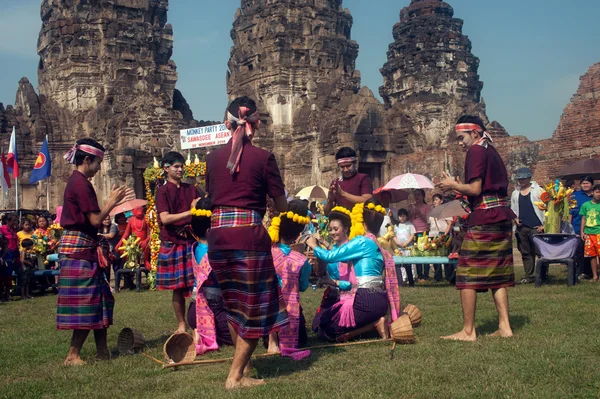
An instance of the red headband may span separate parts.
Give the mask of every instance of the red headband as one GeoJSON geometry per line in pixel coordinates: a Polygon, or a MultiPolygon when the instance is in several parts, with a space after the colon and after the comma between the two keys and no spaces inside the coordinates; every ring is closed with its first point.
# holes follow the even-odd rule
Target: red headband
{"type": "Polygon", "coordinates": [[[457,132],[474,131],[479,132],[483,132],[484,130],[478,124],[468,123],[460,123],[462,124],[457,124],[455,129],[457,132]]]}

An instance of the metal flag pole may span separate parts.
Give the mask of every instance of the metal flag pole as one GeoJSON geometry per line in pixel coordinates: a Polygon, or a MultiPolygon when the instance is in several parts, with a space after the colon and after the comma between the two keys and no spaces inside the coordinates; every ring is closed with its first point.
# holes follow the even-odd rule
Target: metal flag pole
{"type": "MultiPolygon", "coordinates": [[[[50,169],[50,174],[47,179],[46,190],[46,195],[47,209],[50,214],[50,187],[51,171],[50,169]]],[[[46,138],[46,143],[48,143],[48,155],[50,155],[49,150],[49,146],[48,137],[46,134],[45,140],[46,138]]],[[[46,162],[51,162],[50,158],[49,160],[46,160],[46,162]]]]}
{"type": "Polygon", "coordinates": [[[19,211],[19,192],[18,177],[15,177],[15,188],[16,204],[16,208],[17,214],[19,211]]]}

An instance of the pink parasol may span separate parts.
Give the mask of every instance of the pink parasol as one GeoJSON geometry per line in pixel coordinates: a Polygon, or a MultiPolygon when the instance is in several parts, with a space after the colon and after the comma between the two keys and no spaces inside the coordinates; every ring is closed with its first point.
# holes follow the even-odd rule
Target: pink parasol
{"type": "Polygon", "coordinates": [[[379,187],[373,191],[373,195],[381,200],[381,195],[385,192],[390,194],[390,203],[395,203],[403,201],[409,199],[409,193],[405,191],[397,189],[387,189],[383,187],[379,187]]]}
{"type": "Polygon", "coordinates": [[[406,173],[395,177],[386,184],[382,189],[393,189],[397,190],[402,189],[434,189],[434,184],[430,179],[423,175],[410,173],[406,173]]]}
{"type": "Polygon", "coordinates": [[[114,216],[120,213],[125,213],[123,212],[131,211],[136,208],[145,206],[148,202],[145,200],[139,199],[135,199],[133,200],[127,201],[120,204],[115,207],[110,213],[111,216],[114,216]]]}

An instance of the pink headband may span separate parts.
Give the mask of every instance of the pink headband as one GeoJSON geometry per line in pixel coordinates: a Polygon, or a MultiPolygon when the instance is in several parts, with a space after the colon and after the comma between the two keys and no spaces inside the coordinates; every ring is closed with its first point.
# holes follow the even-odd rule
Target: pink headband
{"type": "Polygon", "coordinates": [[[77,150],[79,150],[86,153],[103,159],[104,155],[104,151],[92,146],[84,144],[76,144],[64,155],[64,159],[71,164],[75,164],[75,155],[77,150]]]}
{"type": "Polygon", "coordinates": [[[229,123],[236,123],[237,127],[233,133],[231,141],[232,143],[232,148],[230,156],[228,160],[227,167],[230,171],[231,175],[239,171],[239,165],[243,149],[243,137],[245,136],[252,140],[254,133],[254,124],[259,121],[259,113],[257,109],[254,113],[248,115],[249,108],[241,106],[238,111],[238,118],[229,112],[227,112],[227,119],[229,123]]]}
{"type": "Polygon", "coordinates": [[[337,160],[337,164],[339,165],[344,164],[355,162],[356,162],[357,158],[355,157],[350,157],[346,158],[341,158],[337,160]]]}

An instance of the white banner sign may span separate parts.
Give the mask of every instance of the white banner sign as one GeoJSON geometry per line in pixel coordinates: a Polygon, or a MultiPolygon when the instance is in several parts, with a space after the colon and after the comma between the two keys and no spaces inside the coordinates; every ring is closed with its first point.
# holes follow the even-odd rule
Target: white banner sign
{"type": "Polygon", "coordinates": [[[226,128],[225,124],[220,124],[218,125],[214,125],[188,129],[180,130],[181,146],[182,151],[196,148],[201,148],[222,145],[226,144],[231,139],[231,132],[226,128]]]}

